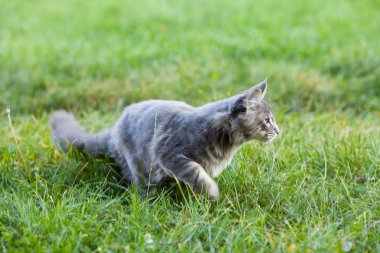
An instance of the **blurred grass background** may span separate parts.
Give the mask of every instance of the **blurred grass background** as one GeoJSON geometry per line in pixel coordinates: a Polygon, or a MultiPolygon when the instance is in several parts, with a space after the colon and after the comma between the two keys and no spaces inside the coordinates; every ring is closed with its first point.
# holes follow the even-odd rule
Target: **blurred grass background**
{"type": "Polygon", "coordinates": [[[77,110],[99,109],[106,112],[140,100],[152,98],[176,99],[199,105],[211,100],[223,98],[245,89],[267,77],[269,82],[271,101],[287,110],[325,110],[346,109],[359,111],[378,111],[380,91],[379,2],[375,1],[258,1],[117,1],[49,1],[39,0],[35,1],[3,1],[0,13],[0,77],[1,107],[10,107],[18,113],[39,113],[58,108],[77,110]]]}
{"type": "Polygon", "coordinates": [[[380,2],[368,0],[358,1],[245,0],[187,1],[183,0],[143,1],[94,1],[0,0],[0,189],[0,248],[5,252],[126,252],[371,252],[380,251],[380,182],[380,32],[380,2]],[[230,167],[217,179],[222,197],[219,203],[211,203],[202,197],[178,196],[178,189],[168,188],[153,199],[142,198],[135,188],[125,186],[109,161],[97,159],[88,161],[74,152],[64,156],[54,148],[47,119],[53,110],[63,108],[74,112],[87,130],[96,131],[112,125],[126,105],[151,98],[181,100],[196,106],[233,95],[266,78],[269,88],[266,98],[272,105],[282,133],[272,145],[251,142],[243,146],[230,167]],[[14,131],[20,144],[20,151],[16,146],[4,108],[10,108],[14,131]],[[24,156],[25,167],[19,152],[24,156]]]}

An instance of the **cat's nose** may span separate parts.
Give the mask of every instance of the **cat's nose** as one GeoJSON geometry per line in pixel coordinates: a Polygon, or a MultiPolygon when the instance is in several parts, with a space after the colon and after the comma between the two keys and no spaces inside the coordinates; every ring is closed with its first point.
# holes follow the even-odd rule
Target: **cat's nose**
{"type": "Polygon", "coordinates": [[[274,129],[277,135],[278,133],[279,135],[279,131],[280,131],[278,127],[276,126],[274,129]]]}

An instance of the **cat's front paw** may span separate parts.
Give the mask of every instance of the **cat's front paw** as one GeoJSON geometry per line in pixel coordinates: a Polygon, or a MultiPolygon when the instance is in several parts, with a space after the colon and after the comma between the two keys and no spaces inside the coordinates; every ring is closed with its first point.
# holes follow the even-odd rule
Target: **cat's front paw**
{"type": "Polygon", "coordinates": [[[219,190],[218,187],[216,183],[214,183],[209,185],[207,195],[208,193],[208,198],[213,201],[215,201],[219,200],[220,196],[219,190]]]}

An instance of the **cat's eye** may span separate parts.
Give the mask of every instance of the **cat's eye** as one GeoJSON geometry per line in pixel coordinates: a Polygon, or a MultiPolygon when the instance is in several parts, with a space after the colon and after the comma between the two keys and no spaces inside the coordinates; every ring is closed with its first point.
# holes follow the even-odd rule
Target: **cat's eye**
{"type": "Polygon", "coordinates": [[[266,124],[270,124],[270,118],[266,118],[265,121],[266,124]]]}

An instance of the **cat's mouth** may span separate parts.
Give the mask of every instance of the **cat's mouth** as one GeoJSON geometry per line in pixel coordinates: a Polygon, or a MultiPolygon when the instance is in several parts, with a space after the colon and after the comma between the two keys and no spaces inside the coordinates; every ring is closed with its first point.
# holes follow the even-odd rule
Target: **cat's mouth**
{"type": "Polygon", "coordinates": [[[266,143],[270,143],[276,139],[277,135],[278,134],[267,133],[265,137],[265,141],[266,143]]]}
{"type": "Polygon", "coordinates": [[[261,141],[262,142],[269,143],[273,142],[276,138],[277,136],[276,134],[272,135],[265,134],[267,135],[263,136],[259,136],[254,139],[261,141]]]}

